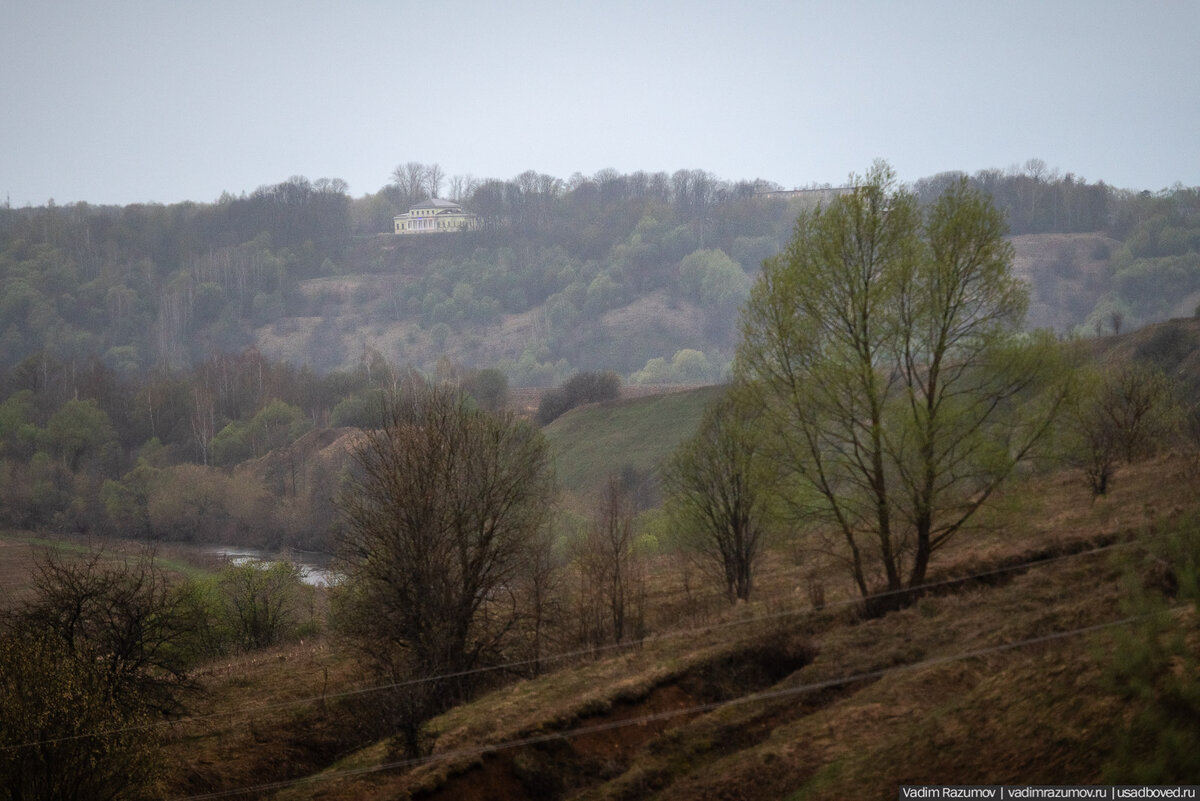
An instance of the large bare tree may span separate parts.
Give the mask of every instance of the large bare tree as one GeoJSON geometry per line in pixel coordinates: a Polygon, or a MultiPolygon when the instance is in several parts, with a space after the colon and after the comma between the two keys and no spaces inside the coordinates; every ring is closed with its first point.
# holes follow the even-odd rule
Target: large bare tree
{"type": "Polygon", "coordinates": [[[460,389],[410,381],[387,406],[382,427],[366,432],[357,454],[358,475],[339,499],[346,523],[341,543],[347,577],[343,594],[347,625],[376,669],[394,682],[408,682],[394,697],[394,721],[410,754],[421,751],[421,727],[427,719],[470,694],[476,669],[502,660],[513,632],[527,612],[522,606],[520,585],[534,560],[532,551],[547,544],[538,534],[547,521],[554,486],[545,442],[538,430],[507,413],[491,414],[478,409],[460,389]]]}

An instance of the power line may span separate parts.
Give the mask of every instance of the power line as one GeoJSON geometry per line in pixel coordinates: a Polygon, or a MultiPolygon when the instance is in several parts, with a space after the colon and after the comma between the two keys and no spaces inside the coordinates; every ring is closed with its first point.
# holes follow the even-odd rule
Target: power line
{"type": "Polygon", "coordinates": [[[391,770],[411,768],[445,761],[482,756],[491,753],[590,734],[643,725],[685,715],[702,714],[730,706],[763,701],[771,701],[882,677],[896,673],[924,669],[1096,632],[1129,624],[1150,616],[1140,615],[1049,634],[946,656],[844,676],[792,687],[753,693],[731,699],[660,712],[633,718],[578,727],[564,731],[507,740],[500,743],[459,749],[419,758],[396,761],[374,766],[316,774],[295,779],[183,797],[175,801],[198,801],[230,797],[247,793],[271,791],[332,778],[345,778],[391,770]]]}
{"type": "MultiPolygon", "coordinates": [[[[820,610],[810,608],[794,609],[664,632],[631,642],[613,643],[565,652],[533,659],[518,660],[456,672],[415,678],[402,681],[305,697],[263,705],[240,717],[220,712],[62,736],[0,747],[0,752],[136,731],[170,727],[186,723],[228,718],[233,723],[251,719],[253,715],[312,703],[334,701],[441,681],[532,666],[539,663],[565,661],[605,652],[626,650],[682,637],[694,637],[703,633],[784,619],[800,615],[812,615],[821,611],[852,607],[894,596],[918,593],[1054,563],[1079,556],[1089,555],[1135,544],[1146,540],[1128,540],[1070,553],[1008,565],[961,577],[949,578],[912,588],[885,591],[868,596],[829,603],[820,610]]],[[[1159,534],[1149,539],[1160,538],[1166,534],[1159,534]]]]}

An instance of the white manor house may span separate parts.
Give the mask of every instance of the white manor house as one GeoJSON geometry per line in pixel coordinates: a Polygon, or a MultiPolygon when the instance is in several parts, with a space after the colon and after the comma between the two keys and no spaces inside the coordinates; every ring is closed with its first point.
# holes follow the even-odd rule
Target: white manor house
{"type": "Polygon", "coordinates": [[[454,232],[477,229],[479,222],[477,215],[464,209],[456,202],[435,198],[430,198],[410,208],[408,212],[394,217],[394,233],[399,235],[454,232]]]}

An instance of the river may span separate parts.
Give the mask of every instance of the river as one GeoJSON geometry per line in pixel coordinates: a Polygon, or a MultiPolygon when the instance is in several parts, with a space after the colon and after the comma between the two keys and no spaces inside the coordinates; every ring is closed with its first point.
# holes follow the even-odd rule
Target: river
{"type": "Polygon", "coordinates": [[[305,583],[315,586],[330,586],[336,575],[330,568],[331,557],[325,553],[289,549],[285,551],[269,551],[242,546],[224,545],[203,545],[198,547],[203,553],[238,564],[250,561],[258,561],[269,563],[285,561],[297,566],[305,583]]]}

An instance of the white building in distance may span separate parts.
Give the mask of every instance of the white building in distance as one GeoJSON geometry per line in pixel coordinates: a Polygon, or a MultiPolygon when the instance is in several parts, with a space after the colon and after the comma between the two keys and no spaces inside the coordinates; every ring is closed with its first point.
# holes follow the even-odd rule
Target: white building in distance
{"type": "Polygon", "coordinates": [[[400,235],[456,232],[477,229],[479,222],[477,215],[464,209],[458,204],[451,201],[435,198],[431,198],[411,207],[408,212],[394,217],[394,233],[400,235]]]}

